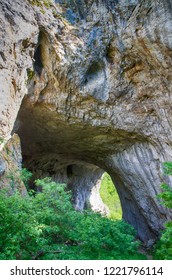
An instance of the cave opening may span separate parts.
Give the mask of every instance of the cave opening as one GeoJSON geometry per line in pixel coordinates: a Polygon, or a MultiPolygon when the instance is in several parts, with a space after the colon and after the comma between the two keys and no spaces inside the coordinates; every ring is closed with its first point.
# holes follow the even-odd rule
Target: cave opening
{"type": "Polygon", "coordinates": [[[36,49],[34,55],[34,62],[33,66],[35,73],[36,73],[40,76],[43,69],[43,58],[42,47],[42,43],[44,36],[43,32],[41,31],[40,30],[38,41],[38,45],[37,43],[36,49]]]}
{"type": "Polygon", "coordinates": [[[92,210],[93,212],[100,213],[102,217],[106,217],[112,220],[122,220],[122,209],[120,199],[117,191],[115,187],[109,174],[97,166],[83,161],[73,160],[68,162],[62,163],[58,160],[51,157],[51,160],[47,162],[47,155],[45,160],[42,158],[41,162],[36,159],[31,159],[23,157],[23,167],[30,171],[32,173],[32,177],[28,184],[29,188],[39,193],[42,189],[35,185],[35,180],[39,179],[43,179],[46,177],[50,178],[58,184],[66,184],[66,191],[70,191],[72,198],[72,204],[76,211],[92,210]]]}
{"type": "Polygon", "coordinates": [[[14,126],[13,133],[17,133],[20,138],[23,163],[22,161],[23,167],[28,169],[33,175],[29,183],[29,188],[36,190],[36,187],[34,183],[35,180],[49,177],[57,183],[62,183],[66,184],[68,190],[70,190],[72,194],[72,202],[75,209],[81,211],[87,209],[91,209],[95,212],[99,212],[102,216],[106,216],[112,219],[122,219],[122,209],[119,195],[110,176],[102,164],[89,156],[96,153],[93,151],[89,152],[86,146],[82,147],[82,142],[77,143],[77,146],[74,142],[76,133],[80,133],[79,128],[64,127],[64,123],[59,125],[55,134],[47,133],[47,120],[50,116],[47,114],[40,113],[36,110],[28,107],[27,99],[26,97],[23,101],[14,126]],[[40,127],[39,122],[43,122],[40,127]]]}
{"type": "Polygon", "coordinates": [[[158,235],[158,231],[152,222],[152,213],[148,211],[150,208],[152,212],[152,200],[147,199],[144,182],[138,175],[140,171],[136,168],[141,164],[132,160],[135,151],[132,147],[133,143],[138,142],[137,135],[129,135],[123,130],[113,131],[109,130],[107,134],[107,128],[96,127],[79,122],[69,122],[53,108],[50,108],[43,103],[37,102],[33,107],[32,96],[27,95],[24,99],[20,108],[13,131],[19,135],[21,143],[23,162],[24,167],[31,171],[34,179],[46,177],[50,177],[56,182],[67,184],[68,189],[72,191],[73,203],[75,209],[82,210],[89,207],[91,191],[97,182],[101,180],[103,174],[107,172],[110,176],[117,190],[119,196],[121,207],[121,214],[122,218],[134,227],[139,238],[144,241],[155,239],[158,235]],[[124,155],[130,160],[124,161],[119,156],[125,146],[124,155]],[[114,155],[114,147],[117,149],[114,155]]]}
{"type": "Polygon", "coordinates": [[[41,55],[41,45],[38,45],[38,46],[35,52],[34,57],[35,62],[34,65],[34,71],[38,73],[40,75],[43,68],[42,60],[41,55]]]}

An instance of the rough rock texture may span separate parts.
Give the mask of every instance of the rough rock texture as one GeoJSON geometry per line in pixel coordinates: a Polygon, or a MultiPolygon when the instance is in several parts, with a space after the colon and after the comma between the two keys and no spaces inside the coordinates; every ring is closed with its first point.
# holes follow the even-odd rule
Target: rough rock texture
{"type": "MultiPolygon", "coordinates": [[[[160,189],[160,185],[163,179],[162,162],[167,161],[172,161],[171,106],[172,74],[171,69],[172,55],[172,4],[170,0],[110,0],[74,0],[59,0],[49,8],[39,7],[28,3],[34,1],[0,0],[1,9],[0,74],[0,83],[2,88],[0,94],[0,135],[5,141],[9,138],[12,131],[18,133],[21,139],[23,160],[26,166],[35,167],[41,165],[42,160],[53,164],[55,159],[59,167],[71,165],[71,162],[80,161],[93,164],[107,171],[111,176],[117,188],[121,201],[124,219],[131,223],[137,230],[139,237],[146,242],[157,237],[164,222],[170,218],[170,213],[159,205],[155,197],[160,189]]],[[[170,177],[165,179],[170,182],[170,177]]]]}
{"type": "Polygon", "coordinates": [[[98,212],[99,213],[103,216],[104,216],[108,217],[110,213],[109,208],[108,206],[104,204],[100,195],[100,190],[102,179],[103,174],[98,181],[97,179],[97,181],[96,183],[91,190],[90,194],[89,201],[91,208],[94,212],[98,212]]]}
{"type": "MultiPolygon", "coordinates": [[[[32,181],[38,178],[50,177],[56,182],[60,183],[64,183],[67,185],[67,189],[72,192],[72,200],[75,209],[80,211],[90,208],[96,212],[99,212],[107,216],[109,212],[107,207],[106,207],[101,199],[99,192],[103,171],[97,166],[80,161],[72,160],[69,159],[65,160],[52,154],[48,154],[48,157],[44,156],[41,160],[39,157],[39,162],[36,160],[27,161],[27,167],[33,172],[33,176],[32,181]]],[[[31,186],[35,187],[34,184],[31,183],[31,186]]]]}
{"type": "Polygon", "coordinates": [[[10,193],[17,189],[21,192],[20,193],[24,195],[27,192],[25,186],[20,177],[21,173],[20,172],[22,168],[22,163],[21,146],[19,137],[15,134],[14,134],[11,138],[6,144],[4,148],[1,150],[0,159],[0,189],[4,188],[8,189],[10,193]]]}

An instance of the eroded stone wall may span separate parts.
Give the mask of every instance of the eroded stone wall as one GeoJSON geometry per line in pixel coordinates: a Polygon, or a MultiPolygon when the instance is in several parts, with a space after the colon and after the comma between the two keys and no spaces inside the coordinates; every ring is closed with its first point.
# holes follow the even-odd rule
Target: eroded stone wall
{"type": "Polygon", "coordinates": [[[163,180],[162,161],[172,161],[171,106],[172,73],[171,68],[172,38],[171,40],[172,24],[171,1],[140,0],[106,1],[101,0],[91,1],[58,1],[49,7],[31,5],[28,1],[10,0],[4,1],[0,0],[2,9],[1,16],[1,61],[0,65],[2,91],[0,97],[1,120],[0,133],[6,141],[10,136],[14,124],[13,132],[17,132],[21,139],[23,159],[26,165],[34,160],[39,163],[55,155],[60,158],[59,165],[63,162],[80,161],[93,164],[107,171],[113,179],[118,191],[122,205],[124,218],[136,228],[140,238],[147,242],[157,237],[164,222],[170,218],[170,213],[157,202],[156,195],[160,190],[160,185],[163,180]]]}

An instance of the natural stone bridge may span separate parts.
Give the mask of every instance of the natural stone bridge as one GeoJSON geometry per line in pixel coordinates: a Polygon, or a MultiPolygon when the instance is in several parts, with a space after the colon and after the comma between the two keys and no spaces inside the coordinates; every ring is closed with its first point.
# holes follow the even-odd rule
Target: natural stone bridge
{"type": "MultiPolygon", "coordinates": [[[[24,165],[34,172],[34,176],[48,175],[59,181],[68,181],[74,189],[75,202],[79,208],[83,207],[91,189],[96,183],[104,170],[108,172],[113,180],[119,194],[123,211],[123,217],[136,228],[139,237],[146,242],[157,237],[164,222],[170,217],[170,213],[160,205],[156,198],[163,180],[162,162],[167,161],[172,161],[171,107],[172,73],[171,69],[172,39],[172,6],[170,0],[159,1],[155,0],[125,0],[121,1],[113,0],[93,0],[59,1],[47,8],[33,5],[31,0],[0,0],[1,11],[0,72],[0,83],[1,87],[0,98],[0,135],[4,140],[1,149],[5,146],[7,141],[13,133],[17,133],[21,139],[22,154],[24,165]]],[[[2,171],[0,173],[3,182],[4,174],[10,167],[3,149],[0,162],[2,171]]],[[[20,166],[21,160],[19,153],[13,161],[20,166]]]]}

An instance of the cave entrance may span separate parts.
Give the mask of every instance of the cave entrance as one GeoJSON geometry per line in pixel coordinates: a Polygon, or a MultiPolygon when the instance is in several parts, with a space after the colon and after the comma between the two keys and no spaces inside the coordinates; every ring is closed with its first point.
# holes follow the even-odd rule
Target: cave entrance
{"type": "MultiPolygon", "coordinates": [[[[61,114],[55,106],[45,102],[41,99],[33,102],[33,95],[29,94],[23,100],[14,128],[13,132],[18,134],[21,140],[22,153],[24,166],[34,174],[35,178],[51,177],[54,181],[66,183],[73,193],[73,204],[77,210],[85,209],[92,189],[101,178],[105,171],[111,176],[120,198],[123,219],[132,225],[137,232],[139,238],[143,241],[153,240],[157,237],[161,228],[162,221],[166,221],[166,216],[153,196],[154,194],[154,185],[152,189],[152,179],[147,180],[147,175],[151,174],[147,168],[147,164],[144,168],[147,172],[143,171],[142,158],[142,153],[150,150],[146,143],[140,143],[137,135],[128,133],[124,130],[113,130],[106,127],[91,124],[77,119],[69,119],[62,110],[61,114]]],[[[146,157],[151,164],[152,161],[152,154],[147,152],[146,157]]]]}
{"type": "MultiPolygon", "coordinates": [[[[31,188],[34,188],[34,180],[49,177],[57,183],[65,183],[67,187],[72,193],[72,198],[75,209],[81,211],[90,208],[95,212],[99,212],[104,216],[114,219],[122,219],[122,209],[119,196],[117,191],[106,168],[106,166],[101,160],[97,158],[98,146],[92,147],[93,141],[86,141],[90,134],[97,142],[97,136],[100,132],[91,127],[87,128],[76,124],[71,125],[56,118],[46,107],[42,107],[39,103],[33,108],[30,102],[30,97],[26,96],[23,101],[14,126],[13,133],[17,133],[20,137],[22,150],[23,166],[33,173],[33,179],[31,183],[31,188]],[[55,123],[49,121],[55,117],[55,123]]],[[[104,141],[104,135],[102,135],[102,141],[104,141]]]]}
{"type": "MultiPolygon", "coordinates": [[[[34,181],[37,179],[41,179],[47,177],[51,177],[53,181],[57,183],[61,183],[66,184],[68,190],[70,190],[72,195],[72,201],[73,205],[76,210],[81,211],[90,209],[101,214],[101,215],[114,220],[118,220],[122,219],[122,210],[119,196],[115,187],[109,174],[100,168],[92,164],[81,161],[75,160],[71,160],[70,159],[68,163],[63,157],[63,162],[58,159],[53,157],[53,155],[42,155],[42,158],[27,158],[23,157],[23,164],[28,170],[32,172],[33,177],[30,183],[30,188],[35,188],[34,181]]],[[[40,191],[37,188],[36,191],[40,191]]]]}

